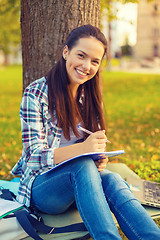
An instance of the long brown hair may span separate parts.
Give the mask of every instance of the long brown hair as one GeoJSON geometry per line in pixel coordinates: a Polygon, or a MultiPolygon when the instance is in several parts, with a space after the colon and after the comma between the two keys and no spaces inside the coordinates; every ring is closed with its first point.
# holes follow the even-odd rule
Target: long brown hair
{"type": "MultiPolygon", "coordinates": [[[[56,113],[57,125],[62,128],[64,136],[68,141],[70,138],[70,129],[72,129],[75,135],[78,137],[79,133],[77,129],[77,119],[81,122],[84,127],[91,131],[96,131],[100,129],[105,129],[105,124],[103,110],[102,97],[102,93],[100,85],[100,81],[99,70],[93,78],[78,87],[78,93],[75,101],[73,97],[69,88],[69,81],[66,68],[66,62],[61,53],[61,56],[59,60],[46,77],[48,85],[48,93],[49,109],[54,120],[54,110],[56,113]]],[[[88,24],[89,25],[84,25],[73,30],[68,36],[64,44],[65,47],[67,44],[69,51],[76,45],[77,41],[81,38],[90,37],[90,36],[94,37],[103,43],[104,49],[104,55],[107,47],[107,42],[102,32],[98,28],[88,24]]]]}

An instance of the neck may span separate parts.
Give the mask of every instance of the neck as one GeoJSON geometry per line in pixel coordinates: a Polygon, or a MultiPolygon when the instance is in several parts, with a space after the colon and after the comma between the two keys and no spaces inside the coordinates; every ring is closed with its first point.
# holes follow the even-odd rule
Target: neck
{"type": "Polygon", "coordinates": [[[71,92],[74,99],[76,99],[77,95],[77,92],[79,85],[70,86],[72,85],[68,86],[70,87],[71,92]]]}

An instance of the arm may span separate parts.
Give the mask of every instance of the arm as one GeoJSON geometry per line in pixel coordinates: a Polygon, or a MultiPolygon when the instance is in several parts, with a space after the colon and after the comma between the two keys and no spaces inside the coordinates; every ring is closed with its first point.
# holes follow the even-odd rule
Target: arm
{"type": "Polygon", "coordinates": [[[90,152],[101,152],[105,151],[106,143],[106,139],[105,132],[103,131],[97,131],[89,136],[84,142],[75,144],[65,147],[60,148],[56,148],[54,152],[54,162],[57,164],[71,158],[76,156],[82,154],[90,152]]]}
{"type": "Polygon", "coordinates": [[[20,112],[21,126],[22,136],[23,150],[25,153],[25,161],[26,161],[29,168],[33,170],[37,170],[43,167],[44,166],[48,166],[52,167],[54,164],[53,158],[54,154],[54,148],[49,148],[47,140],[47,132],[46,127],[47,119],[44,119],[44,112],[48,111],[48,107],[47,103],[40,104],[41,97],[40,97],[42,93],[37,94],[36,91],[38,92],[39,89],[27,88],[23,95],[20,112]]]}

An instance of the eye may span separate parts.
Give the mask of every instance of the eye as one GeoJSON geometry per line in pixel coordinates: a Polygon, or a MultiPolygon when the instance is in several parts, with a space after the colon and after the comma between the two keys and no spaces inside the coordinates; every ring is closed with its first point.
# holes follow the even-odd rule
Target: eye
{"type": "Polygon", "coordinates": [[[84,58],[84,55],[80,53],[77,55],[81,58],[84,58]]]}
{"type": "Polygon", "coordinates": [[[99,61],[95,60],[91,61],[96,65],[99,65],[99,61]]]}

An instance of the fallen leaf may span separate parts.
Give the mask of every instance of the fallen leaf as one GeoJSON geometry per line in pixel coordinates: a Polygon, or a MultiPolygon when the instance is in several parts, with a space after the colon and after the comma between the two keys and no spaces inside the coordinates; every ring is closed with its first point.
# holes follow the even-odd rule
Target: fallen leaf
{"type": "Polygon", "coordinates": [[[151,161],[160,159],[160,156],[156,154],[155,154],[151,157],[151,161]]]}
{"type": "Polygon", "coordinates": [[[5,176],[6,174],[6,172],[2,170],[0,170],[0,174],[1,176],[5,176]]]}

